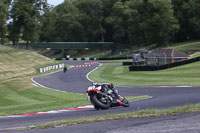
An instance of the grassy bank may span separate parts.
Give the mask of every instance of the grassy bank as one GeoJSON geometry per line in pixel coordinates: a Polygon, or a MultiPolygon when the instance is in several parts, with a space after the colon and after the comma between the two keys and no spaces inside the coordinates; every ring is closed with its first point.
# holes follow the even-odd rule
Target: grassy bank
{"type": "Polygon", "coordinates": [[[105,82],[109,82],[113,83],[117,85],[126,86],[200,86],[200,73],[199,69],[200,67],[200,62],[196,62],[191,64],[173,68],[159,71],[147,71],[129,72],[129,70],[127,66],[118,66],[104,67],[100,67],[89,75],[89,78],[95,81],[96,82],[104,83],[105,82]]]}
{"type": "Polygon", "coordinates": [[[194,50],[200,50],[200,42],[198,41],[194,42],[189,42],[181,43],[173,44],[170,46],[168,47],[171,48],[176,49],[177,50],[186,52],[194,50]]]}
{"type": "Polygon", "coordinates": [[[34,52],[25,50],[20,50],[7,47],[0,45],[0,102],[0,116],[6,115],[26,113],[31,113],[41,111],[45,111],[55,109],[72,107],[76,107],[82,105],[88,104],[89,103],[85,100],[87,96],[78,94],[71,93],[67,93],[60,92],[53,90],[34,86],[30,78],[33,76],[39,75],[36,69],[42,66],[46,66],[51,64],[55,64],[59,63],[49,59],[34,52]]]}
{"type": "Polygon", "coordinates": [[[56,63],[56,62],[51,60],[48,58],[42,56],[34,52],[25,50],[20,50],[7,47],[0,45],[0,81],[5,80],[10,78],[26,76],[28,75],[35,74],[36,72],[36,68],[41,65],[46,64],[56,63]]]}
{"type": "Polygon", "coordinates": [[[200,57],[200,52],[197,52],[195,53],[191,55],[190,56],[190,60],[191,58],[200,57]]]}

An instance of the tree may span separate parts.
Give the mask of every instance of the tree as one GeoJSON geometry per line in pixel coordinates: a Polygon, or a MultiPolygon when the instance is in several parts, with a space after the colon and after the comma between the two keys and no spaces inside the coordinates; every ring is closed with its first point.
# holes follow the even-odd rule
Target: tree
{"type": "Polygon", "coordinates": [[[101,0],[82,0],[80,1],[76,1],[75,4],[76,6],[79,10],[80,23],[84,26],[85,35],[87,39],[87,41],[91,42],[92,41],[104,41],[104,32],[105,32],[102,25],[103,21],[103,4],[101,0]]]}
{"type": "Polygon", "coordinates": [[[179,26],[177,21],[174,17],[174,12],[172,6],[171,0],[167,0],[163,1],[159,0],[131,0],[127,2],[124,4],[128,7],[125,12],[130,15],[127,24],[129,25],[128,29],[130,42],[134,44],[141,44],[146,45],[155,43],[162,44],[166,43],[170,40],[174,33],[178,30],[179,26]]]}
{"type": "Polygon", "coordinates": [[[86,39],[84,35],[85,34],[84,27],[80,22],[80,18],[78,10],[75,6],[70,0],[68,1],[66,0],[66,1],[55,8],[54,11],[56,14],[56,20],[55,24],[56,32],[55,30],[56,36],[56,41],[70,41],[74,42],[79,41],[86,41],[86,39]]]}
{"type": "Polygon", "coordinates": [[[0,41],[2,37],[3,40],[6,36],[7,29],[6,24],[6,23],[8,19],[8,11],[11,0],[0,0],[0,41]]]}
{"type": "Polygon", "coordinates": [[[174,18],[174,14],[172,6],[171,0],[167,0],[163,1],[159,0],[133,0],[123,1],[119,0],[114,4],[111,16],[107,18],[107,22],[113,25],[114,33],[113,32],[113,37],[114,41],[124,45],[127,47],[134,46],[143,45],[147,45],[155,43],[158,44],[162,44],[166,43],[171,40],[172,37],[179,27],[179,26],[176,19],[174,18]]]}
{"type": "Polygon", "coordinates": [[[46,1],[42,0],[26,0],[28,1],[20,0],[14,0],[13,3],[12,8],[10,12],[10,16],[12,20],[9,24],[9,35],[14,44],[18,42],[19,40],[20,35],[24,41],[25,40],[28,43],[37,41],[39,37],[40,25],[40,17],[43,12],[43,8],[44,9],[46,5],[46,1]]]}
{"type": "Polygon", "coordinates": [[[56,34],[55,21],[56,23],[56,16],[55,12],[51,11],[54,9],[52,7],[48,7],[45,11],[46,12],[42,15],[41,20],[41,26],[40,37],[40,41],[43,42],[47,42],[54,41],[56,34]]]}
{"type": "Polygon", "coordinates": [[[128,44],[129,41],[127,33],[128,33],[128,29],[127,20],[129,16],[128,17],[125,11],[125,8],[124,3],[120,0],[119,0],[115,3],[114,3],[111,16],[106,18],[106,22],[111,24],[113,27],[113,32],[114,30],[112,37],[113,35],[113,40],[118,43],[121,44],[128,44]]]}
{"type": "Polygon", "coordinates": [[[178,20],[180,25],[180,28],[177,34],[176,35],[176,40],[181,41],[183,41],[189,39],[199,39],[200,33],[200,19],[199,15],[200,11],[200,1],[198,0],[172,0],[175,12],[175,16],[178,20]]]}
{"type": "Polygon", "coordinates": [[[113,39],[114,29],[113,25],[114,24],[110,23],[110,16],[111,16],[113,12],[113,8],[114,4],[119,0],[102,0],[103,6],[103,20],[102,24],[104,31],[104,39],[106,42],[110,42],[114,41],[113,39]]]}

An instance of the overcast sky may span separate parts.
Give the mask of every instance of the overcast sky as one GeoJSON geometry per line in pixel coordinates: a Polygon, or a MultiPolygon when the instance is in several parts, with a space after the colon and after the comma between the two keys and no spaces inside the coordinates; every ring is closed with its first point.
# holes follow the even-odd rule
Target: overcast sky
{"type": "Polygon", "coordinates": [[[47,0],[48,3],[55,6],[62,3],[64,0],[47,0]]]}

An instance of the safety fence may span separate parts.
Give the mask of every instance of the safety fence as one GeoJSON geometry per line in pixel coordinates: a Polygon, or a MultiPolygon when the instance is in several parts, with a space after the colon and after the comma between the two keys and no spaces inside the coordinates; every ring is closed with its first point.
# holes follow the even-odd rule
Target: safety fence
{"type": "Polygon", "coordinates": [[[64,63],[62,64],[53,65],[41,68],[38,69],[38,70],[40,73],[44,73],[51,70],[57,69],[64,68],[64,63]]]}
{"type": "Polygon", "coordinates": [[[169,64],[157,66],[131,66],[129,67],[129,71],[153,71],[166,69],[175,67],[183,65],[192,63],[200,61],[200,56],[192,59],[191,59],[179,62],[177,62],[169,64]]]}

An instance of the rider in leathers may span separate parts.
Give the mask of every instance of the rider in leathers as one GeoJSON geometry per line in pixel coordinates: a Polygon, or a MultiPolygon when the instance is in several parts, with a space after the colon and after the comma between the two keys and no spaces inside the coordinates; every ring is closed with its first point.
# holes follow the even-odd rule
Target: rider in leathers
{"type": "Polygon", "coordinates": [[[116,89],[112,83],[110,85],[110,89],[112,89],[114,93],[118,100],[119,99],[120,99],[118,90],[116,89]]]}

